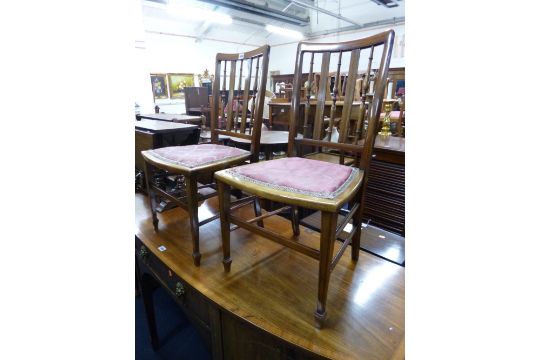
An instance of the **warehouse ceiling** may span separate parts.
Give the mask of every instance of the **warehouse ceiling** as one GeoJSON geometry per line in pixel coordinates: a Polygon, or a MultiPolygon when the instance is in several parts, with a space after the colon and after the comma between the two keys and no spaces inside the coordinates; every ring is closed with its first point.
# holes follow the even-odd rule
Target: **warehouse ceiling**
{"type": "Polygon", "coordinates": [[[304,39],[316,38],[320,36],[384,25],[403,24],[405,17],[405,1],[397,0],[199,0],[142,0],[144,30],[148,33],[158,33],[191,37],[198,42],[210,40],[228,41],[243,44],[257,46],[265,44],[275,45],[297,41],[299,39],[284,32],[291,30],[301,33],[304,39]],[[228,24],[212,20],[215,12],[233,22],[228,24]],[[273,25],[278,33],[268,31],[267,25],[273,25]]]}

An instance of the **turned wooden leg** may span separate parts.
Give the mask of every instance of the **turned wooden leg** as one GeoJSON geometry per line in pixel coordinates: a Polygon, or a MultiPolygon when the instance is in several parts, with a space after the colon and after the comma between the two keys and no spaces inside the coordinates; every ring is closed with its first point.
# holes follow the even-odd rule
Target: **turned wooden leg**
{"type": "Polygon", "coordinates": [[[353,216],[353,228],[356,227],[356,231],[353,235],[351,243],[351,257],[353,261],[357,261],[359,257],[360,243],[361,236],[362,230],[362,225],[363,203],[362,199],[363,189],[363,185],[358,192],[354,197],[356,203],[360,203],[360,205],[356,212],[353,216]]]}
{"type": "Polygon", "coordinates": [[[317,308],[314,315],[315,319],[315,325],[318,329],[322,328],[327,317],[326,304],[331,268],[331,262],[333,257],[333,253],[335,237],[335,232],[337,228],[337,213],[321,212],[321,218],[320,256],[319,265],[318,296],[317,301],[317,308]]]}
{"type": "MultiPolygon", "coordinates": [[[[258,196],[257,198],[256,196],[253,202],[255,215],[257,217],[262,215],[260,203],[258,196]]],[[[264,223],[262,218],[261,220],[257,221],[257,225],[264,228],[264,223]]]]}
{"type": "Polygon", "coordinates": [[[146,184],[147,194],[150,204],[152,215],[152,220],[154,229],[157,233],[158,229],[158,224],[159,220],[158,219],[156,210],[157,206],[156,199],[156,195],[152,188],[152,184],[151,184],[153,176],[153,166],[149,165],[145,160],[144,166],[145,178],[146,184]]]}
{"type": "Polygon", "coordinates": [[[220,215],[221,230],[221,234],[223,254],[223,263],[225,272],[230,272],[231,264],[232,260],[230,254],[230,221],[229,217],[230,211],[230,186],[216,179],[216,181],[218,192],[220,215]]]}
{"type": "Polygon", "coordinates": [[[159,347],[159,341],[155,317],[153,297],[153,287],[148,283],[148,279],[144,276],[142,276],[139,270],[137,259],[136,260],[136,276],[145,311],[146,318],[150,336],[150,340],[152,348],[155,352],[159,347]]]}
{"type": "Polygon", "coordinates": [[[186,184],[187,200],[187,204],[189,213],[190,221],[191,233],[193,250],[192,254],[195,266],[200,266],[200,262],[201,256],[199,248],[199,232],[198,209],[198,193],[196,176],[192,175],[185,177],[186,184]]]}
{"type": "Polygon", "coordinates": [[[293,232],[294,236],[299,236],[300,234],[299,222],[299,218],[298,207],[296,206],[292,206],[291,209],[291,220],[293,232]]]}

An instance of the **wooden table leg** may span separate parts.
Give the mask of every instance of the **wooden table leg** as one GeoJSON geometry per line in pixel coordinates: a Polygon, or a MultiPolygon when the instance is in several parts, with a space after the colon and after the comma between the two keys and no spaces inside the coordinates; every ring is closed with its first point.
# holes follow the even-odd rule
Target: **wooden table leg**
{"type": "Polygon", "coordinates": [[[232,260],[230,254],[230,221],[229,217],[230,211],[230,186],[216,179],[216,182],[218,190],[219,206],[220,212],[221,234],[223,254],[223,263],[225,272],[230,272],[231,264],[232,260]]]}
{"type": "Polygon", "coordinates": [[[268,129],[271,130],[272,130],[273,125],[273,121],[272,106],[269,106],[269,112],[268,125],[268,129]]]}
{"type": "Polygon", "coordinates": [[[333,253],[335,237],[335,232],[337,228],[337,213],[326,212],[322,212],[321,217],[321,228],[320,249],[319,272],[317,308],[314,314],[315,320],[315,326],[320,329],[322,328],[327,317],[326,304],[329,282],[331,271],[331,262],[333,257],[333,253]]]}
{"type": "Polygon", "coordinates": [[[264,148],[265,160],[271,160],[273,156],[272,149],[273,148],[269,145],[265,145],[264,148]]]}
{"type": "Polygon", "coordinates": [[[150,340],[153,351],[157,351],[159,347],[159,339],[157,331],[154,308],[153,295],[153,287],[148,282],[148,278],[141,275],[138,265],[138,261],[137,258],[135,262],[136,266],[136,276],[138,280],[140,293],[141,295],[145,311],[146,318],[150,336],[150,340]]]}
{"type": "Polygon", "coordinates": [[[151,170],[154,168],[145,161],[144,163],[145,169],[144,169],[146,185],[147,193],[149,199],[152,216],[153,227],[156,232],[158,231],[158,223],[159,221],[157,215],[156,208],[157,206],[156,195],[152,188],[153,171],[151,170]]]}
{"type": "Polygon", "coordinates": [[[199,232],[198,209],[198,189],[196,176],[190,175],[185,177],[187,197],[187,203],[190,219],[191,234],[192,240],[193,252],[192,254],[195,266],[200,266],[200,262],[201,256],[199,246],[199,232]]]}

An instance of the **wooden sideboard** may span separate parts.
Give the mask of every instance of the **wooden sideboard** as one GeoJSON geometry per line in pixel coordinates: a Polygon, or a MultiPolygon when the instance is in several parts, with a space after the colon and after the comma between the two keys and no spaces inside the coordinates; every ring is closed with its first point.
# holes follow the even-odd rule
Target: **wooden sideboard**
{"type": "Polygon", "coordinates": [[[145,114],[137,115],[136,118],[138,120],[150,120],[165,121],[170,122],[192,124],[197,125],[201,125],[202,119],[200,115],[176,114],[159,113],[155,114],[145,114]]]}
{"type": "MultiPolygon", "coordinates": [[[[192,265],[188,214],[179,207],[158,215],[160,219],[159,232],[154,232],[146,197],[136,193],[136,224],[135,243],[137,274],[154,346],[159,347],[159,335],[156,330],[150,283],[152,278],[163,286],[181,307],[207,344],[214,359],[404,359],[404,268],[361,251],[358,262],[352,262],[349,248],[337,265],[330,283],[328,303],[328,320],[323,331],[314,328],[312,315],[317,287],[318,264],[313,259],[256,235],[240,229],[231,232],[232,267],[230,273],[223,272],[219,219],[202,226],[200,235],[202,259],[200,268],[192,265]]],[[[265,227],[288,236],[292,234],[290,222],[280,217],[265,218],[265,227]]],[[[198,211],[202,220],[217,213],[217,198],[205,200],[198,211]]],[[[318,236],[304,227],[298,241],[314,247],[318,247],[318,236]]],[[[239,216],[254,216],[252,207],[239,208],[239,216]]]]}

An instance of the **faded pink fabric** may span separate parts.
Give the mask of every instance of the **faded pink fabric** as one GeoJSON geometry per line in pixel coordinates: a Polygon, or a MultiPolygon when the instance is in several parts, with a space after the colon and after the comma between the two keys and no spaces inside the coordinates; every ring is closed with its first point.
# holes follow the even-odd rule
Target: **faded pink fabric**
{"type": "Polygon", "coordinates": [[[151,150],[148,152],[152,155],[162,160],[188,167],[188,168],[192,168],[209,164],[231,158],[242,157],[251,153],[248,151],[232,147],[214,144],[198,144],[200,145],[177,146],[167,147],[151,150]]]}
{"type": "Polygon", "coordinates": [[[328,198],[334,198],[348,185],[354,174],[358,169],[347,166],[309,159],[292,157],[251,164],[226,170],[231,173],[238,176],[242,179],[281,190],[290,191],[313,196],[328,198]]]}
{"type": "MultiPolygon", "coordinates": [[[[243,109],[243,107],[241,103],[240,104],[238,100],[233,100],[233,109],[232,107],[233,112],[236,112],[238,110],[240,113],[243,109]]],[[[226,104],[225,108],[224,109],[225,114],[227,114],[228,110],[228,105],[230,104],[226,104]]]]}

